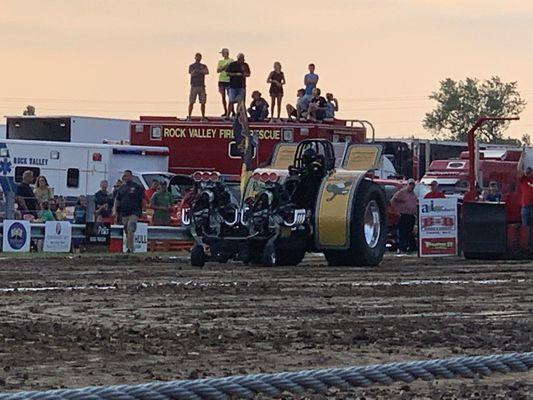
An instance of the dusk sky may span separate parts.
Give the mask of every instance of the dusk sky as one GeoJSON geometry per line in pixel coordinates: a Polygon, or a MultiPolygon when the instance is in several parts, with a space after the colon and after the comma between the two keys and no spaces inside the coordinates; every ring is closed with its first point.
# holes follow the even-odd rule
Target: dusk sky
{"type": "Polygon", "coordinates": [[[261,1],[65,0],[0,0],[0,112],[4,115],[20,114],[27,104],[35,105],[38,114],[67,114],[135,118],[141,115],[186,115],[189,83],[188,67],[197,51],[201,52],[211,72],[207,80],[208,115],[221,115],[217,87],[216,65],[221,47],[228,47],[232,57],[238,52],[244,52],[252,72],[247,86],[268,96],[267,76],[274,61],[281,61],[287,80],[284,102],[294,103],[295,92],[302,84],[308,62],[315,62],[320,77],[319,86],[324,92],[333,92],[340,102],[339,117],[368,119],[374,122],[379,137],[415,135],[421,137],[428,136],[421,124],[424,114],[432,109],[432,102],[427,98],[443,78],[463,79],[468,76],[484,79],[496,74],[506,81],[518,81],[519,90],[528,103],[520,121],[512,124],[506,134],[516,137],[533,131],[533,1],[350,0],[261,1]]]}

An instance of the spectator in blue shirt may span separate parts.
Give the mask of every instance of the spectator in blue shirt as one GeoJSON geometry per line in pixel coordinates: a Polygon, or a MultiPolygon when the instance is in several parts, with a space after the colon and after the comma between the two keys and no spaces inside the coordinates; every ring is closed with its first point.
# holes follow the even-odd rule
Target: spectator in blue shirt
{"type": "Polygon", "coordinates": [[[309,71],[309,73],[305,75],[304,80],[305,89],[305,93],[308,95],[312,95],[312,92],[314,88],[316,88],[319,78],[319,76],[314,72],[315,70],[315,65],[311,62],[308,67],[309,71]]]}

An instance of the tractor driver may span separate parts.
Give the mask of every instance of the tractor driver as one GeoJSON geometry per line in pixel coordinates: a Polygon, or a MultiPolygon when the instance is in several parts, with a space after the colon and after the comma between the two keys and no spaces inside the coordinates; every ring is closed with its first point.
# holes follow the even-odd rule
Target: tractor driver
{"type": "Polygon", "coordinates": [[[529,226],[533,225],[533,168],[527,167],[524,172],[523,166],[524,166],[525,151],[524,151],[518,164],[517,168],[518,172],[521,198],[521,220],[522,226],[529,226]]]}

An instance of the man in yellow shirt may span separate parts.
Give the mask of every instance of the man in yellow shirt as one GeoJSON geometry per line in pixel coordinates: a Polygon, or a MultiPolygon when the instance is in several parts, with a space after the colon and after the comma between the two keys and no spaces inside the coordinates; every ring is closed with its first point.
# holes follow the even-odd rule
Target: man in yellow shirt
{"type": "MultiPolygon", "coordinates": [[[[226,98],[228,93],[230,78],[225,71],[227,66],[233,61],[229,56],[229,51],[227,48],[223,48],[220,52],[223,58],[218,62],[217,67],[217,73],[219,73],[218,88],[221,95],[224,112],[223,116],[228,115],[227,108],[227,102],[226,98]]],[[[233,110],[230,111],[233,113],[233,110]]]]}

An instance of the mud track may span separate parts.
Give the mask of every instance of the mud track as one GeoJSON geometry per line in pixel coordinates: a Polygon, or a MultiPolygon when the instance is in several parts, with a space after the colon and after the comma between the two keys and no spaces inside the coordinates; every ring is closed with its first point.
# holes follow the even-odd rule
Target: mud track
{"type": "MultiPolygon", "coordinates": [[[[63,258],[52,260],[3,260],[0,269],[0,391],[11,391],[128,383],[343,366],[468,355],[531,351],[533,340],[533,263],[512,262],[492,263],[469,263],[463,260],[420,260],[415,258],[391,256],[377,269],[328,268],[320,257],[310,257],[298,268],[265,269],[235,264],[211,264],[202,269],[190,268],[182,259],[156,258],[63,258]]],[[[374,387],[347,393],[333,391],[326,396],[309,395],[309,398],[349,399],[526,399],[533,398],[533,373],[502,375],[473,381],[459,380],[374,387]]]]}

